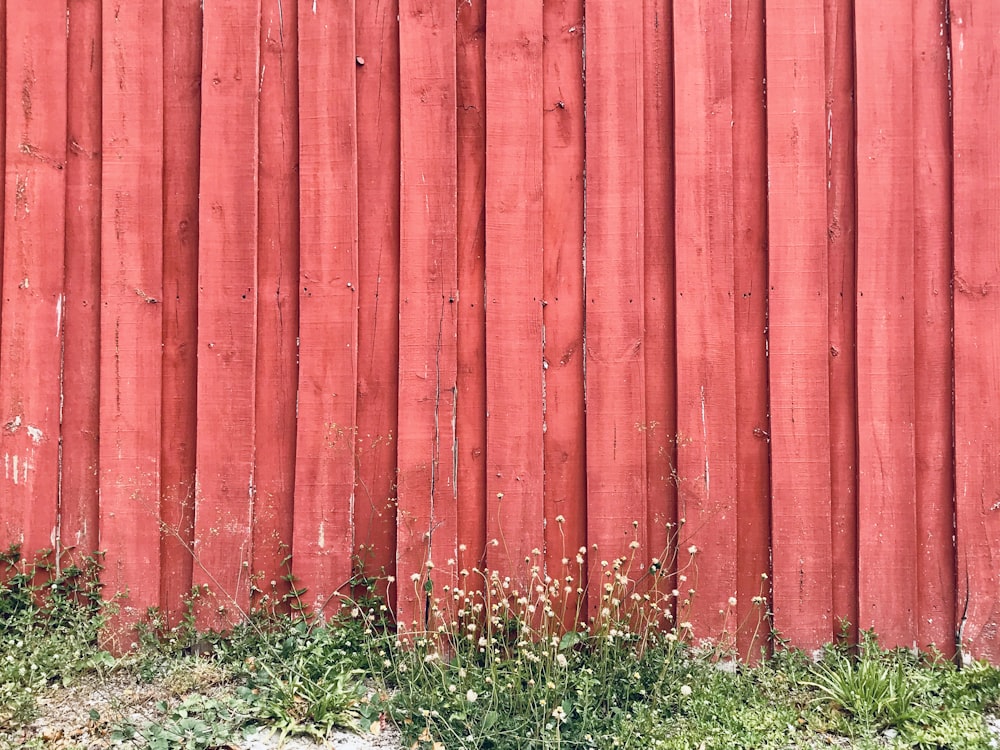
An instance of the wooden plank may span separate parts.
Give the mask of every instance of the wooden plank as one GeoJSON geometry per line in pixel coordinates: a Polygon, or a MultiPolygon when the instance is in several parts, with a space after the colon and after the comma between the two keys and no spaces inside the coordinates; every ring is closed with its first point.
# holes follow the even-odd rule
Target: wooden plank
{"type": "MultiPolygon", "coordinates": [[[[6,106],[7,77],[6,73],[8,65],[7,58],[7,13],[6,0],[0,0],[0,59],[3,67],[0,73],[0,199],[6,199],[6,143],[7,129],[6,106]]],[[[5,221],[0,218],[0,282],[2,284],[3,270],[5,221]]],[[[0,534],[5,535],[0,538],[0,543],[8,544],[7,529],[7,524],[0,524],[0,534]]],[[[0,294],[0,337],[2,337],[2,317],[4,304],[2,292],[0,294]]],[[[0,341],[0,350],[2,350],[2,341],[0,341]]]]}
{"type": "MultiPolygon", "coordinates": [[[[457,387],[459,395],[456,413],[456,436],[459,449],[456,480],[462,497],[458,510],[459,567],[468,570],[485,566],[487,530],[486,469],[486,355],[485,269],[486,93],[485,51],[486,0],[470,0],[457,5],[456,73],[457,105],[457,273],[460,304],[457,323],[457,387]]],[[[468,580],[474,587],[482,582],[471,576],[468,580]]]]}
{"type": "Polygon", "coordinates": [[[193,581],[202,588],[198,606],[199,627],[226,627],[248,610],[252,537],[251,519],[254,489],[256,310],[258,132],[259,4],[227,0],[204,7],[199,238],[197,465],[193,581]]]}
{"type": "Polygon", "coordinates": [[[543,541],[543,511],[542,264],[537,261],[542,244],[542,4],[536,0],[516,0],[487,10],[486,39],[486,262],[487,530],[489,567],[526,587],[530,582],[530,565],[542,562],[533,558],[532,549],[540,549],[543,541]]]}
{"type": "Polygon", "coordinates": [[[733,5],[733,121],[734,243],[736,366],[736,455],[738,499],[736,614],[741,627],[736,637],[740,654],[749,659],[759,656],[762,648],[766,648],[770,624],[764,620],[769,609],[758,598],[767,597],[770,585],[761,575],[770,573],[770,508],[767,319],[767,129],[764,94],[765,68],[764,0],[742,0],[733,5]]]}
{"type": "MultiPolygon", "coordinates": [[[[544,466],[545,562],[549,571],[581,578],[575,559],[578,548],[586,546],[587,513],[585,459],[583,359],[583,320],[584,167],[583,0],[543,3],[544,44],[543,49],[543,245],[544,403],[545,407],[543,444],[544,466]],[[571,561],[564,568],[563,559],[571,561]]],[[[562,604],[565,619],[571,619],[577,610],[578,599],[573,591],[562,604]]]]}
{"type": "Polygon", "coordinates": [[[299,237],[297,13],[285,13],[280,0],[263,0],[261,7],[258,212],[257,284],[258,288],[255,422],[268,428],[257,431],[255,450],[255,497],[253,515],[253,564],[255,602],[267,606],[289,592],[285,560],[290,553],[293,533],[293,494],[295,471],[298,309],[298,259],[299,237]]]}
{"type": "MultiPolygon", "coordinates": [[[[597,569],[598,562],[633,556],[629,546],[635,540],[646,555],[646,526],[641,523],[647,515],[644,362],[643,217],[643,4],[616,5],[599,2],[586,3],[587,105],[586,117],[587,221],[586,260],[586,410],[587,530],[591,569],[597,569]]],[[[592,616],[600,605],[600,589],[592,580],[587,602],[592,616]]],[[[642,562],[631,574],[639,576],[642,562]]]]}
{"type": "Polygon", "coordinates": [[[955,651],[955,552],[953,543],[954,485],[954,463],[952,419],[952,310],[950,288],[952,273],[951,148],[950,89],[946,8],[940,0],[922,0],[914,5],[914,200],[915,414],[916,490],[917,508],[918,646],[933,646],[950,657],[955,651]]]}
{"type": "Polygon", "coordinates": [[[913,158],[913,20],[910,6],[859,0],[855,4],[857,74],[857,366],[859,478],[858,511],[860,628],[874,628],[884,646],[912,645],[916,636],[917,578],[912,574],[916,564],[914,429],[914,289],[913,266],[914,219],[913,158]]]}
{"type": "Polygon", "coordinates": [[[63,357],[62,460],[59,496],[60,547],[69,550],[74,560],[98,548],[99,492],[98,461],[99,443],[100,299],[101,189],[101,7],[95,0],[73,0],[68,7],[68,42],[65,284],[63,357]]]}
{"type": "Polygon", "coordinates": [[[62,325],[64,282],[67,43],[65,29],[65,2],[46,1],[27,4],[11,4],[7,9],[5,192],[2,283],[3,319],[0,328],[0,448],[4,475],[0,506],[0,544],[21,543],[25,558],[56,546],[62,325]]]}
{"type": "Polygon", "coordinates": [[[679,567],[687,578],[679,588],[696,590],[691,607],[681,607],[687,621],[693,625],[695,637],[714,637],[733,630],[733,617],[719,617],[736,588],[736,505],[735,432],[736,414],[735,379],[733,218],[731,36],[728,3],[715,0],[674,4],[675,128],[676,236],[676,280],[678,376],[678,513],[683,522],[680,532],[679,567]]]}
{"type": "MultiPolygon", "coordinates": [[[[160,602],[160,444],[161,357],[158,345],[162,330],[162,257],[163,201],[162,172],[163,114],[162,3],[154,2],[124,6],[104,5],[102,20],[102,96],[103,104],[101,285],[100,470],[100,547],[106,551],[104,581],[108,591],[118,594],[118,628],[124,628],[160,602]]],[[[128,647],[126,633],[120,632],[117,648],[128,647]]]]}
{"type": "Polygon", "coordinates": [[[1000,11],[993,4],[956,0],[950,4],[953,99],[954,187],[954,248],[956,517],[958,556],[958,638],[963,657],[1000,660],[1000,602],[996,595],[1000,582],[1000,561],[993,552],[1000,547],[1000,466],[996,459],[1000,446],[1000,417],[993,405],[1000,385],[997,363],[1000,359],[1000,297],[997,293],[1000,274],[1000,194],[987,186],[993,185],[1000,168],[1000,88],[996,87],[995,71],[1000,69],[1000,50],[995,42],[1000,31],[1000,11]]]}
{"type": "Polygon", "coordinates": [[[355,477],[357,350],[358,336],[357,159],[355,79],[355,3],[351,0],[299,6],[300,254],[299,393],[293,546],[293,573],[307,590],[307,604],[331,616],[339,610],[335,595],[348,583],[351,571],[355,477]]]}
{"type": "MultiPolygon", "coordinates": [[[[398,2],[357,4],[357,51],[364,63],[357,71],[357,121],[373,125],[358,129],[358,227],[359,314],[357,424],[357,497],[355,507],[355,552],[365,574],[383,579],[395,573],[396,515],[395,490],[398,378],[399,154],[399,95],[398,2]]],[[[384,583],[380,583],[379,594],[386,595],[384,583]]]]}
{"type": "Polygon", "coordinates": [[[767,0],[767,128],[769,199],[769,258],[768,267],[771,442],[774,627],[796,647],[815,650],[833,638],[830,497],[830,452],[826,170],[827,144],[825,96],[824,15],[822,0],[807,3],[767,0]]]}
{"type": "Polygon", "coordinates": [[[833,583],[833,615],[838,629],[845,623],[855,639],[859,620],[857,558],[858,547],[857,516],[857,427],[855,327],[856,314],[855,255],[856,221],[854,75],[854,21],[852,0],[825,0],[824,11],[826,74],[827,157],[828,307],[830,354],[829,362],[832,566],[836,572],[833,583]]]}
{"type": "Polygon", "coordinates": [[[165,0],[163,27],[164,42],[163,223],[163,323],[161,465],[161,518],[164,531],[161,541],[161,606],[170,626],[178,624],[185,613],[184,602],[190,596],[194,561],[192,555],[194,519],[197,410],[197,332],[198,268],[200,115],[201,107],[202,17],[200,0],[165,0]]]}
{"type": "Polygon", "coordinates": [[[454,564],[457,554],[457,486],[454,478],[457,455],[455,419],[457,360],[456,157],[456,34],[454,5],[443,0],[401,0],[400,5],[400,108],[401,134],[399,413],[399,424],[404,427],[398,438],[398,526],[397,571],[400,579],[396,613],[400,630],[425,626],[433,603],[425,588],[425,581],[438,593],[454,580],[454,564]],[[425,568],[428,561],[435,565],[432,577],[425,568]]]}

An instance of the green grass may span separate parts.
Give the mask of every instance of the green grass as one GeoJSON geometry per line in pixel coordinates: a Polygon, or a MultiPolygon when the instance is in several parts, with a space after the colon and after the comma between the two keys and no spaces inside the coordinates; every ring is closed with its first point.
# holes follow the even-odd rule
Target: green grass
{"type": "Polygon", "coordinates": [[[1000,702],[1000,670],[979,663],[961,668],[934,656],[883,650],[869,633],[858,647],[829,646],[816,663],[798,651],[784,650],[754,666],[738,665],[726,650],[695,641],[686,623],[674,623],[670,614],[690,605],[690,596],[670,590],[654,568],[632,579],[627,559],[602,566],[602,599],[592,618],[575,608],[574,562],[566,560],[567,574],[554,581],[530,563],[525,589],[491,572],[467,571],[459,588],[435,592],[424,575],[411,582],[417,593],[429,595],[430,622],[396,633],[377,599],[347,603],[331,624],[261,612],[224,634],[196,632],[191,618],[170,629],[153,614],[136,653],[116,661],[97,647],[104,614],[96,581],[99,557],[56,573],[47,556],[26,567],[12,549],[3,559],[6,571],[0,593],[0,743],[38,713],[37,697],[72,681],[125,673],[158,686],[163,696],[149,715],[101,717],[111,738],[127,746],[197,750],[225,745],[258,727],[279,735],[321,738],[336,726],[362,732],[388,719],[400,728],[406,748],[802,748],[817,747],[974,749],[992,747],[983,716],[1000,702]]]}

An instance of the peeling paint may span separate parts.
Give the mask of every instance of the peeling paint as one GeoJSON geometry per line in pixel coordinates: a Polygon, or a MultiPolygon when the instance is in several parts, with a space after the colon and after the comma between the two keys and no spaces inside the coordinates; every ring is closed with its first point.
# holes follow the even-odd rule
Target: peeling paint
{"type": "Polygon", "coordinates": [[[27,425],[26,430],[33,443],[39,445],[44,438],[44,432],[39,428],[32,425],[27,425]]]}

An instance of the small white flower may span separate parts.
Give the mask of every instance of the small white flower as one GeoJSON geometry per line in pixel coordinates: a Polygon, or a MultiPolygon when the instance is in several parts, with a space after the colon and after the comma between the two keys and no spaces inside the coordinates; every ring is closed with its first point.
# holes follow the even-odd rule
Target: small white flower
{"type": "Polygon", "coordinates": [[[688,553],[691,555],[695,555],[698,551],[698,550],[697,546],[692,544],[688,549],[688,553]]]}
{"type": "Polygon", "coordinates": [[[685,684],[680,687],[680,692],[682,696],[687,697],[692,694],[692,688],[688,685],[685,684]]]}
{"type": "Polygon", "coordinates": [[[561,668],[565,668],[568,663],[566,656],[562,654],[558,654],[556,657],[556,664],[561,668]]]}
{"type": "Polygon", "coordinates": [[[737,606],[737,599],[734,595],[728,598],[728,603],[730,607],[734,607],[737,606]]]}
{"type": "Polygon", "coordinates": [[[475,691],[470,689],[466,694],[466,700],[471,703],[475,703],[479,696],[475,691]]]}

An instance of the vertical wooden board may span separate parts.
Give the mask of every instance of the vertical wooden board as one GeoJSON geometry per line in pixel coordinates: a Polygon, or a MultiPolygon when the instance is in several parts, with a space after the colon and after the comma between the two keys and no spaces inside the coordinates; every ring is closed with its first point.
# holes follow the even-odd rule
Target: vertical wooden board
{"type": "Polygon", "coordinates": [[[163,117],[162,2],[125,5],[105,4],[102,19],[102,97],[103,101],[102,200],[101,303],[100,444],[100,547],[106,551],[105,590],[119,595],[118,648],[130,646],[123,629],[160,601],[160,483],[161,357],[158,344],[162,330],[162,263],[163,203],[162,170],[163,117]]]}
{"type": "MultiPolygon", "coordinates": [[[[574,560],[579,548],[587,544],[587,525],[583,364],[583,322],[584,163],[583,0],[543,3],[543,147],[542,158],[543,186],[543,242],[544,408],[544,495],[546,568],[554,578],[582,573],[573,561],[564,572],[562,559],[574,560]]],[[[567,615],[577,612],[575,595],[563,602],[567,615]]]]}
{"type": "Polygon", "coordinates": [[[254,497],[255,395],[258,141],[259,2],[219,1],[204,8],[200,167],[197,429],[194,547],[194,584],[201,587],[198,609],[199,627],[226,627],[248,610],[253,540],[251,518],[254,497]]]}
{"type": "Polygon", "coordinates": [[[675,329],[671,324],[675,316],[674,269],[673,76],[673,22],[669,3],[664,0],[645,0],[644,4],[643,81],[644,177],[643,183],[644,297],[643,307],[645,331],[645,374],[646,488],[648,499],[646,525],[649,556],[664,562],[670,558],[676,547],[676,487],[673,469],[676,464],[676,353],[675,329]]]}
{"type": "MultiPolygon", "coordinates": [[[[0,199],[6,199],[6,156],[7,110],[6,98],[7,84],[7,25],[6,21],[7,13],[7,7],[6,0],[0,0],[0,56],[3,65],[0,69],[0,199]]],[[[0,218],[0,284],[2,284],[3,272],[4,244],[4,220],[0,218]]],[[[4,305],[4,296],[0,287],[0,330],[2,330],[2,317],[4,305]]],[[[6,534],[6,525],[0,520],[0,533],[6,534]]],[[[6,536],[0,539],[0,543],[6,542],[6,536]]],[[[0,351],[2,351],[2,343],[0,343],[0,351]]]]}
{"type": "Polygon", "coordinates": [[[952,408],[952,310],[950,288],[952,275],[951,154],[950,89],[946,8],[943,0],[923,0],[914,4],[914,166],[915,392],[915,428],[917,523],[918,633],[920,647],[933,646],[950,656],[954,652],[955,552],[953,542],[954,494],[952,408]]]}
{"type": "Polygon", "coordinates": [[[161,540],[161,606],[171,626],[179,623],[184,613],[184,603],[191,590],[193,567],[192,551],[195,502],[195,471],[197,415],[197,339],[200,117],[201,101],[202,25],[201,0],[165,0],[163,21],[164,113],[163,152],[163,318],[161,465],[161,517],[163,532],[161,540]]]}
{"type": "MultiPolygon", "coordinates": [[[[615,5],[592,1],[586,4],[586,191],[586,402],[587,533],[591,568],[597,570],[600,562],[633,556],[629,545],[636,540],[647,557],[645,520],[647,516],[644,365],[643,208],[644,111],[643,106],[643,4],[615,5]]],[[[591,579],[588,606],[592,615],[600,605],[601,588],[591,579]]],[[[643,568],[642,558],[631,574],[639,575],[643,568]]]]}
{"type": "Polygon", "coordinates": [[[731,34],[728,2],[700,0],[674,4],[676,243],[676,296],[678,435],[678,513],[681,520],[679,569],[686,578],[678,588],[695,590],[692,606],[681,606],[680,616],[693,625],[695,637],[717,637],[724,632],[732,632],[733,618],[720,616],[736,588],[737,489],[735,464],[736,434],[733,207],[731,34]]]}
{"type": "Polygon", "coordinates": [[[488,567],[526,586],[530,582],[528,559],[533,559],[532,550],[543,547],[543,514],[542,263],[538,263],[542,245],[542,9],[540,0],[516,0],[487,10],[486,39],[486,248],[487,480],[488,567]]]}
{"type": "Polygon", "coordinates": [[[767,172],[769,184],[769,232],[768,289],[772,491],[773,607],[775,628],[797,648],[816,649],[833,638],[830,488],[829,352],[826,177],[827,139],[825,99],[824,12],[822,0],[807,3],[767,0],[767,172]]]}
{"type": "Polygon", "coordinates": [[[284,11],[281,0],[262,0],[261,9],[259,142],[257,282],[258,288],[255,423],[267,427],[256,431],[255,462],[255,496],[253,514],[253,574],[258,577],[253,587],[259,604],[266,605],[289,592],[288,582],[281,579],[289,572],[285,559],[290,555],[293,532],[293,493],[295,473],[297,366],[299,252],[297,13],[284,11]]]}
{"type": "Polygon", "coordinates": [[[65,29],[66,2],[46,1],[7,7],[6,110],[4,245],[2,279],[3,319],[0,328],[0,452],[3,462],[3,489],[0,495],[0,546],[18,542],[25,557],[56,546],[63,295],[64,279],[67,43],[65,29]]]}
{"type": "Polygon", "coordinates": [[[832,563],[835,573],[833,583],[833,613],[837,627],[846,622],[856,634],[858,619],[857,538],[857,415],[855,361],[855,263],[856,219],[853,0],[825,0],[824,13],[826,72],[827,159],[828,307],[830,354],[829,358],[832,563]]]}
{"type": "Polygon", "coordinates": [[[395,489],[398,380],[399,157],[399,78],[398,3],[358,3],[356,24],[357,52],[364,63],[357,70],[357,122],[367,124],[357,131],[358,164],[359,312],[357,423],[357,496],[355,504],[355,552],[366,574],[384,578],[395,573],[396,504],[395,489]]]}
{"type": "Polygon", "coordinates": [[[338,612],[337,593],[348,583],[351,572],[355,475],[358,290],[358,204],[357,185],[355,4],[352,0],[299,5],[300,270],[299,383],[293,542],[293,574],[307,591],[305,603],[329,616],[338,612]]]}
{"type": "Polygon", "coordinates": [[[453,582],[457,552],[456,417],[457,335],[456,181],[456,33],[454,5],[446,0],[401,0],[400,5],[400,139],[401,147],[399,392],[397,570],[400,581],[397,593],[397,618],[399,629],[423,628],[433,603],[433,593],[453,582]],[[428,561],[434,565],[433,577],[427,569],[428,561]]]}
{"type": "Polygon", "coordinates": [[[740,654],[747,658],[757,657],[765,646],[770,624],[764,621],[769,608],[765,603],[770,586],[761,575],[770,573],[770,510],[768,378],[767,343],[767,130],[764,94],[765,68],[764,0],[742,0],[733,5],[733,138],[734,244],[736,367],[736,453],[738,504],[736,615],[741,628],[736,637],[740,654]]]}
{"type": "Polygon", "coordinates": [[[1000,600],[996,597],[1000,582],[1000,512],[1000,466],[996,459],[1000,446],[1000,419],[994,406],[1000,387],[1000,295],[1000,193],[991,188],[1000,169],[1000,92],[995,73],[1000,67],[1000,49],[996,43],[1000,28],[1000,12],[991,4],[955,0],[950,4],[954,129],[954,303],[955,325],[956,534],[958,549],[958,591],[957,604],[959,645],[964,657],[1000,661],[1000,600]]]}
{"type": "Polygon", "coordinates": [[[68,38],[65,293],[63,313],[64,336],[63,349],[62,465],[59,494],[60,547],[71,551],[73,559],[98,549],[99,483],[98,471],[99,429],[101,188],[101,100],[101,5],[99,0],[74,0],[68,4],[68,38]]]}
{"type": "Polygon", "coordinates": [[[917,600],[915,515],[914,412],[913,123],[913,25],[910,5],[856,0],[858,245],[857,250],[857,345],[859,472],[859,628],[874,628],[885,646],[912,645],[916,637],[917,600]]]}
{"type": "Polygon", "coordinates": [[[485,45],[486,0],[457,0],[456,79],[457,113],[457,268],[459,299],[457,326],[457,374],[456,437],[458,445],[457,480],[459,491],[458,523],[459,567],[467,570],[485,565],[487,531],[486,468],[486,356],[485,267],[486,101],[485,45]]]}

